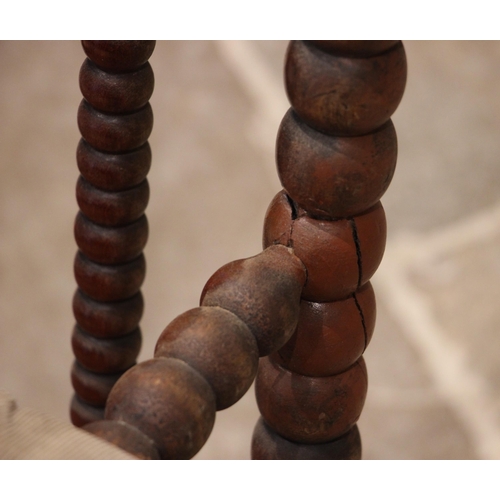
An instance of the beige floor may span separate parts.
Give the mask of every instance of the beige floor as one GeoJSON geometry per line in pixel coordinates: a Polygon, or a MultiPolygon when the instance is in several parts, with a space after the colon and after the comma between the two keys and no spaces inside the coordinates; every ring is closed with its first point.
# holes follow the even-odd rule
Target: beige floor
{"type": "MultiPolygon", "coordinates": [[[[498,284],[500,276],[500,42],[406,42],[409,76],[405,97],[394,117],[400,149],[397,173],[383,200],[389,224],[389,239],[385,259],[373,281],[378,301],[378,321],[374,338],[366,354],[370,380],[369,396],[360,422],[365,459],[500,459],[500,316],[498,284]]],[[[152,192],[147,212],[152,232],[146,250],[148,274],[143,290],[146,302],[141,360],[151,358],[156,338],[175,315],[196,306],[202,287],[211,274],[226,262],[259,253],[262,222],[269,201],[280,188],[274,165],[274,140],[279,121],[288,107],[281,80],[285,42],[159,42],[151,60],[157,78],[152,103],[156,118],[151,142],[155,158],[149,178],[152,192]]],[[[75,114],[79,103],[78,70],[85,57],[78,42],[13,42],[0,42],[0,342],[0,388],[11,392],[19,403],[67,421],[71,389],[69,378],[72,356],[69,339],[72,326],[71,298],[75,288],[71,264],[76,250],[71,230],[77,208],[74,196],[76,177],[75,150],[79,137],[75,114]]],[[[258,414],[251,390],[236,406],[218,414],[214,432],[197,459],[249,459],[249,440],[258,414]]]]}

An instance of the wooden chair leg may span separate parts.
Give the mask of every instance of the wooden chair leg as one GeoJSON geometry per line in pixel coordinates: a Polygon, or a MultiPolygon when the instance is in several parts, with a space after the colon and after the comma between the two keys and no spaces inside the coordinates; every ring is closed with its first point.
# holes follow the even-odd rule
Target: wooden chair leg
{"type": "MultiPolygon", "coordinates": [[[[372,336],[375,320],[375,296],[369,281],[380,263],[385,248],[386,228],[384,211],[379,201],[390,183],[396,163],[397,147],[395,130],[390,118],[402,98],[406,80],[406,57],[399,41],[317,41],[290,43],[285,62],[286,88],[292,107],[285,116],[277,136],[277,170],[284,189],[272,200],[264,222],[264,250],[256,256],[228,263],[213,274],[201,293],[200,306],[181,314],[167,326],[157,341],[154,358],[129,368],[140,345],[136,329],[142,312],[140,258],[147,235],[147,225],[143,211],[148,200],[138,179],[128,184],[97,184],[84,175],[78,187],[81,199],[75,232],[79,248],[77,279],[80,289],[75,296],[75,377],[76,403],[94,408],[98,398],[88,397],[90,388],[104,377],[107,397],[104,418],[84,428],[144,458],[189,459],[201,449],[211,432],[217,412],[239,401],[256,377],[256,397],[262,417],[255,430],[252,445],[253,459],[361,459],[361,444],[356,424],[366,398],[367,374],[362,355],[372,336]],[[126,371],[117,381],[117,366],[126,371]],[[86,386],[82,370],[88,370],[86,386]],[[96,283],[110,283],[109,288],[96,283]]],[[[142,86],[131,75],[140,75],[141,82],[150,81],[143,75],[153,46],[150,42],[83,42],[93,64],[82,72],[82,90],[86,98],[80,108],[79,122],[84,140],[80,149],[101,168],[108,157],[114,168],[121,159],[144,153],[152,123],[146,90],[102,100],[86,88],[122,89],[142,86]]],[[[96,420],[90,411],[75,412],[74,421],[96,420]]]]}
{"type": "Polygon", "coordinates": [[[153,115],[149,102],[154,86],[154,75],[148,60],[154,49],[155,41],[84,41],[82,45],[87,56],[80,70],[80,88],[84,98],[78,111],[78,124],[82,137],[77,150],[77,163],[81,174],[76,185],[76,197],[80,209],[75,222],[75,238],[79,249],[74,262],[74,272],[78,288],[73,299],[73,309],[76,322],[72,337],[72,346],[76,359],[70,376],[75,392],[71,405],[71,420],[77,427],[104,418],[104,407],[111,388],[121,375],[135,364],[141,345],[141,333],[139,325],[144,306],[140,289],[144,279],[146,267],[143,251],[148,235],[148,223],[144,214],[149,198],[149,186],[146,178],[151,162],[151,150],[147,141],[153,127],[153,115]]]}
{"type": "Polygon", "coordinates": [[[386,221],[380,199],[391,181],[396,164],[397,150],[396,134],[390,118],[401,100],[406,82],[406,60],[403,45],[396,41],[292,41],[288,48],[285,70],[286,89],[292,107],[282,120],[277,139],[277,169],[284,190],[275,197],[267,212],[264,228],[264,247],[279,243],[290,246],[307,268],[307,281],[303,289],[297,328],[289,341],[267,359],[261,360],[256,382],[257,402],[265,424],[259,421],[253,435],[252,457],[256,459],[361,459],[361,445],[356,424],[363,407],[367,390],[367,374],[362,355],[372,337],[375,320],[375,297],[369,281],[382,259],[386,237],[386,221]]]}

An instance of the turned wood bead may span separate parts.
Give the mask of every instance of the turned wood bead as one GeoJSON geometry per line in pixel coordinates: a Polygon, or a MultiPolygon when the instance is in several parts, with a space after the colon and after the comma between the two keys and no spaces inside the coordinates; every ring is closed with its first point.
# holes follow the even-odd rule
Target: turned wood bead
{"type": "Polygon", "coordinates": [[[111,374],[102,374],[94,373],[85,369],[76,360],[72,366],[71,375],[71,382],[77,396],[83,401],[91,405],[100,406],[104,407],[109,393],[116,382],[123,372],[111,374]]]}
{"type": "Polygon", "coordinates": [[[333,302],[317,303],[302,300],[297,328],[290,340],[278,351],[270,356],[273,361],[290,371],[312,377],[323,377],[335,375],[346,370],[360,358],[371,339],[375,325],[376,309],[375,296],[370,282],[368,282],[347,299],[333,302]]]}
{"type": "Polygon", "coordinates": [[[93,406],[86,403],[79,399],[78,396],[74,395],[71,401],[70,406],[70,419],[74,426],[81,427],[92,422],[104,419],[104,407],[100,406],[93,406]]]}
{"type": "Polygon", "coordinates": [[[360,273],[359,286],[367,282],[374,275],[382,260],[385,249],[385,245],[387,236],[387,228],[385,214],[382,204],[379,202],[370,209],[352,218],[354,231],[360,257],[360,273]]]}
{"type": "Polygon", "coordinates": [[[151,66],[148,62],[135,71],[127,73],[109,73],[98,68],[90,59],[86,59],[81,68],[79,77],[80,89],[84,97],[91,106],[100,111],[108,113],[127,113],[141,108],[149,101],[154,89],[154,75],[151,66]]]}
{"type": "Polygon", "coordinates": [[[156,41],[139,40],[135,41],[113,40],[82,40],[82,46],[86,55],[96,64],[103,69],[108,71],[123,72],[135,70],[147,62],[154,50],[156,41]]]}
{"type": "Polygon", "coordinates": [[[148,203],[150,191],[147,178],[138,185],[129,189],[121,191],[105,191],[97,188],[80,176],[77,182],[76,191],[76,197],[79,208],[87,218],[95,223],[107,226],[120,226],[129,224],[135,221],[143,215],[148,203]]]}
{"type": "Polygon", "coordinates": [[[98,263],[105,264],[122,264],[136,259],[142,252],[146,244],[148,237],[148,224],[146,215],[141,216],[138,220],[125,226],[115,227],[108,227],[95,224],[79,212],[76,217],[74,231],[75,240],[80,250],[90,259],[98,263]]]}
{"type": "Polygon", "coordinates": [[[155,350],[155,357],[172,357],[180,359],[199,372],[210,384],[215,394],[217,410],[222,410],[234,404],[244,395],[251,385],[257,372],[259,356],[256,340],[245,323],[234,314],[227,310],[216,307],[198,307],[182,314],[173,320],[164,330],[158,340],[155,350]]]}
{"type": "Polygon", "coordinates": [[[305,443],[321,443],[331,441],[343,435],[357,422],[363,407],[367,390],[367,376],[365,362],[361,357],[354,365],[344,372],[330,377],[308,377],[291,372],[275,364],[268,358],[264,358],[260,360],[255,386],[257,403],[262,416],[270,427],[284,438],[293,441],[305,443]]]}
{"type": "Polygon", "coordinates": [[[350,58],[334,56],[310,44],[299,41],[291,41],[286,57],[285,74],[286,91],[290,102],[300,117],[313,128],[331,135],[361,135],[371,132],[387,122],[400,103],[406,83],[407,69],[405,52],[401,42],[382,54],[366,58],[350,58]]]}
{"type": "Polygon", "coordinates": [[[391,182],[397,161],[397,139],[394,127],[390,120],[373,133],[356,137],[332,137],[316,131],[307,125],[290,109],[286,114],[279,129],[276,148],[276,158],[279,177],[284,188],[294,201],[313,216],[321,218],[344,218],[365,211],[379,201],[391,182]]]}
{"type": "Polygon", "coordinates": [[[153,114],[152,109],[149,103],[134,112],[126,114],[108,114],[95,110],[84,98],[79,106],[77,119],[80,132],[83,138],[93,147],[104,152],[116,153],[129,151],[138,148],[147,142],[153,127],[153,114]]]}
{"type": "Polygon", "coordinates": [[[184,362],[173,358],[156,358],[138,364],[123,375],[114,386],[108,398],[105,415],[106,419],[124,421],[136,427],[154,441],[159,450],[162,459],[190,459],[199,451],[208,438],[213,427],[216,411],[214,394],[208,383],[199,373],[184,362]]]}
{"type": "Polygon", "coordinates": [[[312,44],[322,50],[337,56],[346,57],[369,57],[378,55],[390,49],[400,42],[399,40],[312,40],[307,42],[312,44]]]}
{"type": "Polygon", "coordinates": [[[85,425],[82,429],[118,447],[127,452],[136,456],[141,459],[159,460],[160,456],[157,448],[152,439],[147,436],[136,428],[122,421],[101,420],[85,425]]]}
{"type": "Polygon", "coordinates": [[[386,234],[386,223],[384,211],[380,202],[365,212],[352,218],[329,221],[314,219],[302,212],[298,214],[291,201],[283,191],[276,195],[267,211],[264,224],[263,244],[265,248],[278,244],[292,247],[296,256],[302,261],[307,270],[307,280],[302,293],[302,299],[314,302],[329,302],[346,299],[373,276],[382,259],[385,248],[386,234]]]}
{"type": "Polygon", "coordinates": [[[104,265],[96,263],[87,258],[82,252],[77,251],[74,262],[74,273],[76,281],[80,289],[89,297],[99,301],[120,301],[131,297],[139,291],[144,281],[146,269],[146,264],[144,256],[142,253],[135,259],[124,264],[110,265],[104,265]]]}
{"type": "Polygon", "coordinates": [[[148,142],[136,150],[126,153],[114,154],[104,153],[97,150],[92,147],[82,138],[78,144],[77,153],[77,162],[79,170],[84,178],[97,188],[112,191],[118,191],[131,188],[141,183],[146,177],[150,169],[152,158],[151,149],[148,142]]]}
{"type": "Polygon", "coordinates": [[[79,363],[85,368],[97,373],[108,374],[126,370],[134,365],[142,344],[141,330],[137,328],[131,333],[120,337],[109,339],[95,337],[85,332],[78,325],[74,327],[71,341],[73,352],[79,363]]]}
{"type": "Polygon", "coordinates": [[[73,304],[73,310],[74,316],[80,327],[92,336],[103,338],[110,338],[121,337],[132,332],[137,328],[143,313],[144,303],[141,292],[128,299],[117,302],[102,302],[96,301],[87,296],[79,290],[74,293],[73,304]]]}
{"type": "Polygon", "coordinates": [[[306,277],[304,266],[291,249],[280,245],[276,245],[251,258],[238,260],[227,264],[214,273],[203,289],[200,301],[201,306],[217,306],[229,310],[241,319],[250,329],[257,341],[260,356],[264,356],[278,349],[290,338],[297,324],[300,305],[300,296],[306,277]]]}
{"type": "Polygon", "coordinates": [[[330,442],[318,444],[307,444],[292,442],[282,437],[273,431],[264,421],[261,416],[257,423],[252,436],[251,455],[252,460],[361,460],[361,441],[358,426],[354,425],[346,434],[330,442]]]}

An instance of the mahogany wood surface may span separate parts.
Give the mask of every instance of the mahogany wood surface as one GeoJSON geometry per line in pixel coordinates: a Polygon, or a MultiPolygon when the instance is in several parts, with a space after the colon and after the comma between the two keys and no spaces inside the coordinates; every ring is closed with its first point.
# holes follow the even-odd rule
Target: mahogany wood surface
{"type": "Polygon", "coordinates": [[[144,303],[140,288],[145,278],[146,266],[143,252],[148,236],[148,223],[144,213],[149,200],[149,185],[146,177],[151,165],[151,150],[147,141],[153,126],[153,114],[149,101],[154,89],[154,73],[148,61],[155,47],[155,41],[83,41],[82,46],[87,56],[80,70],[79,81],[83,98],[78,111],[77,121],[82,137],[77,148],[77,162],[81,175],[77,181],[76,198],[80,211],[75,220],[74,235],[79,249],[74,261],[74,273],[78,287],[73,300],[73,311],[77,323],[72,334],[72,346],[76,359],[72,372],[72,382],[76,395],[72,402],[71,419],[75,425],[80,426],[89,421],[102,419],[107,398],[113,385],[125,371],[135,365],[142,342],[141,331],[138,326],[144,309],[144,303]]]}
{"type": "Polygon", "coordinates": [[[340,137],[330,136],[315,130],[304,123],[292,109],[285,114],[279,129],[276,150],[278,174],[283,187],[292,199],[311,216],[326,219],[344,218],[363,212],[375,204],[383,195],[392,179],[396,164],[397,154],[397,138],[391,119],[375,131],[362,136],[340,137]]]}
{"type": "Polygon", "coordinates": [[[150,169],[152,158],[151,148],[148,142],[139,148],[132,151],[116,154],[112,154],[101,152],[92,147],[82,138],[78,144],[77,153],[77,164],[80,172],[85,179],[97,188],[110,191],[118,191],[128,189],[137,185],[144,180],[150,169]]]}
{"type": "Polygon", "coordinates": [[[288,98],[293,107],[303,120],[316,130],[333,135],[341,136],[361,135],[372,132],[384,124],[393,114],[400,102],[406,85],[407,69],[405,52],[402,44],[398,43],[389,50],[378,55],[366,58],[339,57],[320,49],[312,44],[300,41],[291,41],[286,57],[285,80],[288,98]]]}
{"type": "Polygon", "coordinates": [[[200,302],[201,306],[217,306],[231,311],[247,325],[256,338],[260,356],[265,356],[282,346],[292,335],[298,320],[299,300],[306,277],[304,266],[291,249],[281,245],[273,245],[254,257],[231,262],[220,269],[208,280],[202,292],[200,302]]]}
{"type": "Polygon", "coordinates": [[[170,358],[155,358],[139,364],[125,373],[114,386],[108,398],[105,415],[106,419],[124,421],[140,430],[154,441],[163,459],[189,459],[199,451],[208,438],[214,424],[216,408],[214,394],[209,384],[197,371],[181,360],[170,358]]]}
{"type": "Polygon", "coordinates": [[[348,431],[357,421],[361,413],[367,393],[367,371],[362,357],[343,373],[328,377],[309,377],[288,371],[266,358],[261,359],[255,385],[256,397],[260,413],[268,425],[279,434],[289,440],[304,443],[322,443],[334,440],[348,431]]]}
{"type": "Polygon", "coordinates": [[[76,281],[80,289],[84,294],[93,299],[104,302],[118,301],[130,298],[138,293],[144,281],[146,272],[146,264],[144,255],[142,253],[135,259],[123,264],[111,265],[105,265],[97,263],[91,260],[80,251],[75,255],[74,266],[74,273],[76,281]]]}
{"type": "Polygon", "coordinates": [[[334,375],[344,371],[360,358],[370,341],[374,330],[376,314],[375,296],[370,281],[345,300],[330,302],[318,303],[301,300],[298,325],[292,337],[282,348],[270,356],[273,361],[290,371],[307,376],[322,377],[334,375]]]}
{"type": "Polygon", "coordinates": [[[357,460],[361,459],[361,441],[359,431],[357,425],[350,429],[347,433],[333,441],[319,444],[311,444],[299,443],[287,440],[272,430],[261,417],[258,421],[253,432],[251,448],[251,456],[252,460],[357,460]]]}
{"type": "Polygon", "coordinates": [[[331,221],[312,218],[303,212],[298,213],[290,199],[284,192],[279,192],[273,200],[266,213],[264,225],[263,246],[269,248],[278,244],[290,246],[307,270],[307,279],[302,294],[302,299],[314,302],[329,302],[346,299],[371,278],[381,262],[385,248],[386,238],[386,225],[385,214],[380,202],[365,212],[353,217],[331,221]]]}
{"type": "Polygon", "coordinates": [[[147,458],[188,459],[195,455],[207,440],[214,424],[215,412],[234,404],[248,389],[257,372],[255,390],[261,416],[254,433],[251,456],[256,459],[361,459],[361,442],[356,424],[367,396],[367,373],[362,355],[374,333],[375,297],[369,281],[382,260],[386,238],[386,220],[380,200],[393,176],[397,154],[397,138],[390,118],[401,99],[406,81],[406,60],[403,45],[397,41],[291,41],[286,57],[285,72],[286,88],[292,108],[284,117],[276,142],[278,171],[284,190],[276,195],[266,214],[261,254],[228,263],[213,274],[202,291],[199,307],[179,315],[167,326],[158,340],[154,359],[134,364],[140,344],[139,324],[144,306],[139,288],[144,278],[142,252],[149,234],[145,210],[150,192],[145,178],[152,159],[147,141],[154,122],[149,100],[155,80],[147,62],[155,42],[82,42],[88,58],[81,69],[80,84],[85,98],[79,108],[78,123],[83,138],[76,150],[81,175],[76,189],[80,210],[75,223],[75,238],[80,250],[75,261],[75,275],[80,286],[72,303],[77,321],[72,345],[77,359],[72,372],[76,394],[72,404],[72,420],[78,426],[101,417],[106,382],[125,370],[107,396],[105,422],[98,422],[89,430],[147,458]],[[147,452],[137,452],[137,445],[151,445],[147,452]]]}
{"type": "Polygon", "coordinates": [[[111,374],[124,371],[133,366],[141,348],[142,340],[141,330],[137,328],[130,333],[116,338],[99,338],[91,335],[82,330],[78,325],[73,329],[72,342],[73,353],[83,367],[96,373],[111,374]]]}
{"type": "Polygon", "coordinates": [[[110,375],[109,374],[95,373],[86,369],[76,360],[72,365],[71,376],[72,386],[80,399],[90,405],[104,407],[108,396],[111,389],[123,372],[114,373],[110,375]]]}
{"type": "Polygon", "coordinates": [[[218,411],[227,408],[235,403],[244,395],[251,385],[257,372],[259,356],[257,345],[255,338],[246,324],[234,314],[227,310],[217,307],[199,307],[185,312],[177,317],[164,329],[157,342],[155,350],[155,357],[173,357],[184,361],[199,372],[210,383],[216,398],[216,406],[218,411]]]}

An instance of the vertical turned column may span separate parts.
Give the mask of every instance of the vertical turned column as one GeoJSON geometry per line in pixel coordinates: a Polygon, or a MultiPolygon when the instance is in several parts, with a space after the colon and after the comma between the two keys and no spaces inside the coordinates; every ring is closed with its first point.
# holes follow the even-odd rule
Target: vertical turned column
{"type": "Polygon", "coordinates": [[[148,60],[155,47],[155,41],[83,41],[82,45],[87,57],[80,70],[80,88],[84,98],[78,110],[78,124],[82,137],[77,149],[77,163],[81,174],[77,182],[76,197],[80,209],[75,222],[75,238],[78,248],[74,263],[74,273],[78,287],[73,300],[73,310],[76,323],[72,336],[72,347],[76,358],[71,373],[72,384],[75,391],[71,404],[71,419],[74,425],[81,426],[103,418],[106,400],[113,385],[124,372],[134,365],[141,346],[141,333],[139,324],[143,311],[143,300],[140,289],[144,279],[146,266],[143,251],[148,235],[148,223],[144,214],[149,198],[149,187],[146,179],[151,163],[151,150],[147,141],[153,127],[153,114],[149,102],[154,86],[154,75],[148,60]]]}
{"type": "Polygon", "coordinates": [[[276,157],[279,176],[284,190],[276,195],[267,212],[264,227],[263,248],[278,244],[289,246],[307,269],[307,280],[302,291],[298,324],[291,339],[276,352],[261,360],[256,380],[256,395],[261,417],[254,431],[252,446],[252,459],[361,459],[361,441],[356,423],[363,408],[367,389],[367,374],[362,355],[372,337],[375,321],[375,296],[369,281],[383,258],[386,236],[386,220],[380,200],[393,176],[397,155],[396,133],[390,118],[402,98],[406,81],[406,59],[403,45],[397,41],[295,41],[290,43],[286,57],[285,76],[287,93],[292,106],[285,116],[278,132],[276,157]]]}

